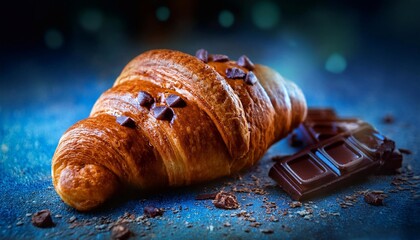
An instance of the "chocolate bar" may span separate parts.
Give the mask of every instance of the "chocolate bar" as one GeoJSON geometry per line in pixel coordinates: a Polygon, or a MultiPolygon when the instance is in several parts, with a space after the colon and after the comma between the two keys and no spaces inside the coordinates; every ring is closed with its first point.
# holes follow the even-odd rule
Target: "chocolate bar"
{"type": "Polygon", "coordinates": [[[358,179],[371,173],[378,172],[387,172],[394,171],[401,167],[402,159],[402,155],[395,147],[395,143],[381,134],[373,127],[369,124],[361,120],[352,118],[338,118],[332,109],[309,109],[307,118],[294,133],[297,137],[305,146],[302,150],[291,156],[283,158],[279,161],[270,169],[269,176],[275,180],[293,199],[298,200],[306,199],[327,191],[338,186],[358,179]]]}

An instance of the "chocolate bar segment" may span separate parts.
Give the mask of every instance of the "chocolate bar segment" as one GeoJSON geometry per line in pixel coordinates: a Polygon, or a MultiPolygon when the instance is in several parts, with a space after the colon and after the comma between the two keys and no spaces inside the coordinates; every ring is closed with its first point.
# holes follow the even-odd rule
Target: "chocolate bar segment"
{"type": "Polygon", "coordinates": [[[395,147],[395,143],[381,134],[369,124],[357,119],[344,119],[338,118],[333,110],[317,109],[310,109],[308,117],[293,134],[297,138],[305,144],[304,148],[295,154],[281,159],[270,169],[269,176],[275,180],[293,199],[298,200],[306,199],[319,194],[324,193],[336,187],[353,181],[375,172],[389,172],[401,168],[402,156],[395,147]]]}

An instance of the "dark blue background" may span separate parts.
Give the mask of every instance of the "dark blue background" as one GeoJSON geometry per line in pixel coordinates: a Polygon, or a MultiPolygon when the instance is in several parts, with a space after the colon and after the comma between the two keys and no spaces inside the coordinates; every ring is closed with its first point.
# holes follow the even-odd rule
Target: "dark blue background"
{"type": "Polygon", "coordinates": [[[130,229],[140,237],[214,238],[218,237],[251,238],[409,238],[419,234],[419,194],[407,191],[391,194],[385,200],[385,206],[377,207],[366,204],[360,196],[353,207],[342,209],[336,201],[359,190],[374,189],[388,191],[394,188],[390,184],[394,176],[371,176],[365,180],[313,200],[314,216],[311,220],[305,220],[296,213],[302,209],[290,209],[290,216],[283,216],[277,211],[287,209],[290,199],[267,175],[272,163],[269,156],[294,152],[284,140],[272,147],[259,165],[238,177],[227,178],[203,185],[169,190],[146,196],[141,195],[112,204],[94,213],[81,214],[66,206],[58,197],[52,187],[50,173],[51,159],[61,134],[75,122],[88,116],[92,106],[101,93],[110,87],[126,63],[140,52],[155,48],[170,48],[193,54],[199,48],[205,48],[214,53],[224,53],[234,59],[245,53],[255,62],[270,66],[298,84],[304,90],[309,106],[334,107],[340,116],[358,117],[373,124],[384,134],[397,142],[397,146],[410,149],[413,153],[404,157],[403,169],[412,168],[415,175],[419,175],[420,167],[418,162],[420,85],[419,4],[414,1],[318,1],[277,2],[273,1],[230,1],[223,3],[184,0],[180,1],[152,1],[148,3],[100,1],[61,3],[47,1],[35,2],[11,2],[2,7],[0,16],[2,32],[0,51],[0,178],[2,182],[0,193],[0,238],[68,238],[109,237],[109,231],[94,228],[101,224],[100,216],[115,220],[126,212],[141,216],[144,206],[153,205],[167,209],[162,219],[152,219],[150,229],[143,225],[131,224],[130,229]],[[215,191],[253,182],[252,175],[259,177],[266,186],[267,195],[237,193],[242,209],[232,211],[213,209],[210,201],[197,201],[193,198],[199,193],[215,191]],[[38,229],[32,226],[27,215],[45,208],[51,209],[57,227],[50,229],[38,229]],[[245,209],[263,225],[259,228],[249,227],[250,222],[229,215],[245,209]],[[79,221],[92,221],[92,225],[69,229],[68,219],[75,215],[79,221]],[[264,201],[274,201],[278,207],[275,214],[265,214],[264,201]],[[395,123],[385,124],[382,119],[387,115],[394,115],[395,123]],[[339,216],[329,215],[323,219],[319,214],[322,209],[329,213],[339,212],[339,216]],[[274,234],[264,235],[259,229],[273,228],[274,234]],[[169,16],[159,15],[163,8],[169,11],[169,16]],[[280,220],[274,223],[267,219],[272,215],[280,220]],[[183,208],[176,214],[171,208],[183,208]],[[222,226],[229,221],[230,227],[222,226]],[[291,231],[284,231],[286,225],[291,231]]]}

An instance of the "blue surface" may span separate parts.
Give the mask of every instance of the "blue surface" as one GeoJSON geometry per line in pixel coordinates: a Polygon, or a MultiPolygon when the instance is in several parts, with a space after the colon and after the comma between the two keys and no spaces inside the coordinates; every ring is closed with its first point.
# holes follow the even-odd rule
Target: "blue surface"
{"type": "Polygon", "coordinates": [[[273,146],[259,164],[249,171],[202,185],[168,190],[146,195],[140,193],[132,197],[125,197],[93,213],[80,213],[68,207],[62,202],[53,189],[50,175],[51,159],[59,139],[63,132],[75,122],[86,117],[95,101],[103,91],[110,87],[124,65],[137,54],[149,48],[170,48],[192,53],[202,46],[212,52],[225,53],[235,58],[245,53],[255,62],[267,64],[295,81],[303,90],[310,106],[334,107],[340,116],[358,117],[376,126],[381,133],[396,141],[397,146],[411,150],[413,154],[404,156],[403,170],[412,169],[415,176],[420,175],[420,166],[418,161],[420,133],[419,123],[420,81],[419,58],[408,48],[393,46],[394,57],[383,52],[387,45],[379,46],[374,42],[364,49],[363,53],[347,59],[347,68],[340,75],[325,71],[323,62],[317,60],[298,38],[292,46],[282,37],[270,39],[256,39],[251,50],[245,42],[237,42],[238,36],[221,39],[204,36],[194,41],[181,37],[157,46],[151,44],[138,47],[121,47],[106,55],[87,49],[82,54],[72,53],[49,54],[29,53],[13,56],[8,62],[3,61],[0,77],[0,177],[2,184],[0,191],[0,238],[22,239],[67,238],[110,238],[109,221],[115,221],[127,212],[138,217],[142,215],[144,206],[151,205],[165,209],[164,215],[147,221],[127,223],[136,237],[157,238],[205,239],[224,238],[242,239],[253,238],[265,239],[278,238],[329,238],[352,239],[356,238],[407,239],[420,235],[418,179],[414,178],[410,191],[388,192],[396,187],[390,184],[395,176],[370,176],[364,180],[304,203],[314,211],[305,219],[304,207],[289,208],[290,198],[268,176],[268,171],[273,164],[269,156],[292,153],[295,149],[289,147],[286,141],[282,141],[273,146]],[[265,191],[236,192],[241,208],[236,210],[222,210],[215,208],[210,200],[198,201],[194,199],[197,194],[223,190],[241,189],[245,187],[252,189],[258,187],[265,191]],[[339,204],[345,197],[367,189],[383,191],[389,195],[385,200],[385,205],[380,207],[368,205],[359,194],[353,206],[342,208],[339,204]],[[50,209],[56,226],[49,229],[40,229],[32,226],[30,214],[46,208],[50,209]],[[395,123],[385,124],[382,120],[387,113],[395,116],[395,123]],[[75,223],[86,223],[69,228],[73,225],[67,221],[73,216],[77,217],[75,223]],[[273,229],[273,234],[262,233],[262,229],[273,229]],[[258,228],[250,226],[254,221],[261,223],[258,228]]]}

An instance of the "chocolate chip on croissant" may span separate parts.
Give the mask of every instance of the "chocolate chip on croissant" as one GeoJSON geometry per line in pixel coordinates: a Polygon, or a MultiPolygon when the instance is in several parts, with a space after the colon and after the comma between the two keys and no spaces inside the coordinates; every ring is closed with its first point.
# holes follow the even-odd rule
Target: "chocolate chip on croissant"
{"type": "Polygon", "coordinates": [[[241,65],[224,55],[210,55],[207,62],[207,52],[200,50],[199,58],[181,52],[169,50],[153,50],[143,53],[129,62],[115,82],[113,87],[102,94],[95,104],[89,117],[76,123],[66,131],[60,140],[52,161],[52,176],[55,189],[65,203],[81,211],[87,211],[100,205],[122,190],[126,191],[148,189],[158,187],[186,185],[210,180],[237,172],[255,164],[272,144],[285,136],[306,117],[306,103],[302,92],[294,83],[284,80],[276,71],[261,65],[253,64],[247,59],[241,59],[241,65]],[[226,75],[227,69],[238,69],[245,74],[242,78],[230,78],[226,75]]]}

